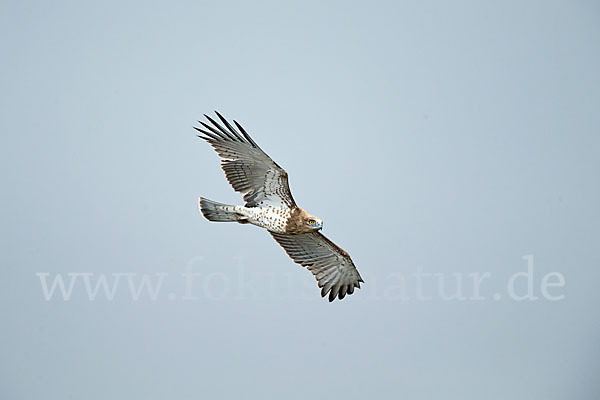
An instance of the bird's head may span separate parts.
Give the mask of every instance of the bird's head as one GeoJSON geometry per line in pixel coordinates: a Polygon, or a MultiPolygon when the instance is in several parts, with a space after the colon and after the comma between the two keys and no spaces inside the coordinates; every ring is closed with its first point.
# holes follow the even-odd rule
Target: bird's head
{"type": "Polygon", "coordinates": [[[305,220],[308,227],[313,230],[317,231],[323,228],[323,223],[321,219],[314,216],[308,215],[305,220]]]}

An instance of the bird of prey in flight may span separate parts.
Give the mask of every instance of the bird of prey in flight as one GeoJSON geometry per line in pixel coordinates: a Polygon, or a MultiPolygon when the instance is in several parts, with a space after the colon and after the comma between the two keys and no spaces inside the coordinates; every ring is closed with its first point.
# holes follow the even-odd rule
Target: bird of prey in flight
{"type": "Polygon", "coordinates": [[[348,253],[320,233],[323,226],[322,220],[310,214],[296,204],[292,196],[288,183],[288,174],[264,152],[248,134],[241,125],[234,120],[235,128],[220,114],[216,113],[222,125],[206,114],[207,122],[199,121],[202,126],[194,128],[202,134],[197,136],[207,141],[215,150],[222,159],[221,164],[227,179],[235,191],[243,193],[244,205],[227,205],[203,198],[199,198],[199,209],[207,220],[217,222],[237,222],[241,224],[252,224],[266,229],[285,251],[293,261],[307,268],[315,277],[321,290],[322,297],[328,296],[330,302],[337,298],[341,300],[348,294],[352,294],[363,281],[348,253]]]}

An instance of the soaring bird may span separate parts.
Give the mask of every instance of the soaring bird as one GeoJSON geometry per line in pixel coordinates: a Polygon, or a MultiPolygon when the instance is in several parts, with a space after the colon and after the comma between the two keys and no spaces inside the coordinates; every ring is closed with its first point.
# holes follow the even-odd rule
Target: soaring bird
{"type": "Polygon", "coordinates": [[[321,297],[327,296],[330,302],[337,298],[341,300],[348,294],[352,294],[363,280],[348,253],[324,236],[321,232],[323,221],[300,208],[293,199],[288,182],[288,174],[263,151],[239,123],[234,120],[235,128],[222,115],[215,112],[222,125],[206,114],[207,122],[199,121],[201,127],[193,128],[202,133],[198,137],[208,142],[222,159],[221,166],[234,190],[244,194],[245,205],[231,205],[220,203],[199,197],[199,208],[204,217],[210,221],[219,222],[236,222],[242,224],[252,224],[267,230],[293,261],[307,268],[315,277],[321,290],[321,297]]]}

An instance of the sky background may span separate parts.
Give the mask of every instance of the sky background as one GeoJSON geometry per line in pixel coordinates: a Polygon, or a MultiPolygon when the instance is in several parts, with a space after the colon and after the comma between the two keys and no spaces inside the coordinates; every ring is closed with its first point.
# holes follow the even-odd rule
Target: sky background
{"type": "MultiPolygon", "coordinates": [[[[594,1],[418,2],[58,2],[6,2],[0,15],[0,162],[2,171],[0,317],[0,397],[7,399],[217,399],[222,398],[595,399],[600,397],[599,227],[600,117],[600,7],[594,1]],[[321,298],[312,274],[292,262],[266,232],[252,226],[207,223],[197,211],[197,196],[240,205],[242,197],[228,186],[212,148],[195,137],[195,121],[216,110],[240,122],[268,154],[288,171],[295,200],[324,221],[324,233],[350,253],[366,283],[346,300],[330,303],[321,298]],[[90,301],[80,274],[67,301],[57,293],[46,301],[39,273],[45,273],[50,285],[55,277],[87,273],[93,284],[103,273],[109,281],[124,273],[111,301],[101,292],[90,301]],[[530,285],[537,300],[515,300],[507,287],[512,275],[527,271],[531,254],[530,285]],[[126,279],[142,279],[145,273],[152,283],[164,279],[154,299],[145,291],[134,301],[126,279]],[[564,278],[564,285],[547,288],[554,301],[542,296],[542,280],[554,271],[564,278]],[[464,300],[443,298],[436,277],[443,277],[444,294],[455,293],[458,276],[464,300]],[[478,298],[473,292],[472,274],[485,275],[478,298]],[[197,275],[185,286],[186,269],[197,275]],[[418,272],[435,274],[417,282],[418,272]]],[[[515,294],[527,294],[528,277],[515,279],[515,294]]],[[[561,283],[555,273],[546,282],[561,283]]]]}

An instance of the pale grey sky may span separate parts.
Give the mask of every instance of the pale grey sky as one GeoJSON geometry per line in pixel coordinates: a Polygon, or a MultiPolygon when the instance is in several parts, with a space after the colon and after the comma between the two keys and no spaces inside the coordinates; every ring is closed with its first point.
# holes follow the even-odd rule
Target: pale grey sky
{"type": "Polygon", "coordinates": [[[599,397],[599,239],[600,7],[593,1],[425,2],[187,2],[152,4],[145,2],[59,2],[6,3],[0,16],[0,117],[3,194],[0,305],[0,397],[8,399],[211,399],[215,398],[594,399],[599,397]],[[365,280],[364,287],[339,303],[322,300],[312,275],[291,261],[266,232],[252,226],[207,223],[196,210],[197,196],[241,205],[241,196],[230,189],[209,146],[195,137],[194,122],[215,109],[240,122],[267,153],[288,171],[296,202],[324,220],[324,233],[350,253],[365,280]],[[91,301],[84,283],[95,284],[101,276],[117,284],[111,301],[101,289],[91,301]],[[58,290],[46,301],[43,284],[58,277],[74,290],[65,301],[58,290]],[[154,301],[144,289],[135,301],[128,284],[139,285],[145,275],[157,289],[154,301]],[[528,262],[533,300],[515,300],[526,293],[528,262]],[[458,276],[464,300],[443,298],[456,292],[458,276]],[[483,280],[476,296],[471,273],[483,280]]]}

